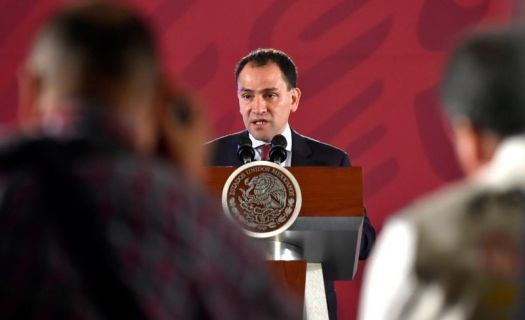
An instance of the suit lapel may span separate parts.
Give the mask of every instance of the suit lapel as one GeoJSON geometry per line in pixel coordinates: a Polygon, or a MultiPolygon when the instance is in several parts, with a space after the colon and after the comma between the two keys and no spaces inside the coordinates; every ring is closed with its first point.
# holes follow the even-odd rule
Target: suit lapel
{"type": "Polygon", "coordinates": [[[232,153],[230,155],[232,158],[232,163],[236,164],[233,166],[238,167],[239,167],[243,165],[244,164],[239,158],[237,155],[237,150],[241,135],[246,134],[247,131],[246,130],[241,132],[235,136],[234,145],[234,149],[232,153]]]}
{"type": "Polygon", "coordinates": [[[304,166],[309,164],[309,159],[312,153],[312,151],[306,142],[305,138],[291,129],[292,137],[292,161],[291,166],[304,166]]]}

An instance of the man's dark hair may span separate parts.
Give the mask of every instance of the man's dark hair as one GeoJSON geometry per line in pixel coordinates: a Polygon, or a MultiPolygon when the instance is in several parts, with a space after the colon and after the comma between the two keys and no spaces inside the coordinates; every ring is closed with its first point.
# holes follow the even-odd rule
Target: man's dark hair
{"type": "Polygon", "coordinates": [[[453,119],[464,117],[469,120],[480,131],[497,135],[502,138],[525,132],[525,39],[523,30],[507,30],[492,30],[474,35],[464,41],[453,53],[447,66],[442,86],[443,103],[447,112],[453,119]]]}
{"type": "Polygon", "coordinates": [[[55,61],[48,66],[35,66],[42,71],[43,76],[56,81],[73,81],[67,85],[71,87],[71,94],[99,98],[103,98],[111,94],[117,88],[133,77],[141,77],[146,84],[154,84],[157,80],[159,66],[157,50],[153,34],[142,18],[126,7],[110,1],[94,1],[72,4],[57,12],[43,28],[37,37],[35,44],[34,52],[41,50],[56,57],[45,61],[55,61]],[[62,76],[65,74],[72,75],[70,79],[62,76]],[[48,76],[51,74],[59,77],[48,76]]]}
{"type": "Polygon", "coordinates": [[[282,51],[270,48],[263,48],[251,52],[240,60],[235,69],[235,78],[238,82],[239,74],[248,63],[252,63],[255,67],[264,66],[272,62],[277,64],[283,74],[289,90],[297,87],[297,69],[293,61],[287,54],[282,51]]]}

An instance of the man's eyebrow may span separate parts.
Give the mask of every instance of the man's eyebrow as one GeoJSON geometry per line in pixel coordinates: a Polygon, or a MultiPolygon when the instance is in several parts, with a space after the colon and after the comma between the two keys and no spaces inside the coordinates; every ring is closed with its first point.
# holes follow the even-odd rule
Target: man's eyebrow
{"type": "MultiPolygon", "coordinates": [[[[275,87],[271,87],[269,88],[265,88],[258,91],[264,93],[271,92],[275,92],[279,91],[279,89],[275,87]]],[[[256,90],[245,88],[241,88],[237,91],[239,92],[246,93],[252,93],[256,92],[256,90]]]]}
{"type": "Polygon", "coordinates": [[[270,92],[279,91],[279,89],[275,87],[270,87],[272,88],[267,88],[260,90],[263,92],[270,92]]]}
{"type": "Polygon", "coordinates": [[[247,92],[251,93],[255,91],[252,89],[245,88],[241,88],[237,91],[240,92],[247,92]]]}

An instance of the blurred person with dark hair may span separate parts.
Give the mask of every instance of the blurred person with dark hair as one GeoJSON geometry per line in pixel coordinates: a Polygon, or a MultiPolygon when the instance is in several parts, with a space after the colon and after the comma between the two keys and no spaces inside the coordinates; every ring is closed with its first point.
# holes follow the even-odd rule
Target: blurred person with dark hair
{"type": "Polygon", "coordinates": [[[258,251],[246,243],[245,237],[223,217],[218,208],[199,188],[171,165],[154,157],[158,125],[158,108],[161,98],[162,80],[156,46],[151,32],[139,16],[115,2],[84,1],[71,4],[60,10],[46,23],[37,36],[22,76],[20,114],[27,132],[3,144],[0,149],[0,313],[1,319],[96,319],[100,318],[123,319],[295,319],[295,304],[274,289],[258,251]]]}
{"type": "Polygon", "coordinates": [[[360,310],[360,319],[511,319],[518,301],[517,286],[520,239],[523,233],[525,170],[525,37],[523,30],[505,29],[480,32],[467,38],[451,55],[442,83],[443,101],[452,126],[454,144],[457,157],[467,176],[465,180],[447,187],[405,209],[387,223],[381,234],[366,271],[360,310]]]}

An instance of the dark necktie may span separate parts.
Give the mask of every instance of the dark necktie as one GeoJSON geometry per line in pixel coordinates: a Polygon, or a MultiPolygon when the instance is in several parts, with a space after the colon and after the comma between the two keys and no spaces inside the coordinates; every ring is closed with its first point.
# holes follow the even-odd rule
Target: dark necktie
{"type": "Polygon", "coordinates": [[[266,144],[258,147],[261,158],[261,160],[266,161],[270,160],[269,154],[271,147],[271,145],[270,144],[266,144]]]}

